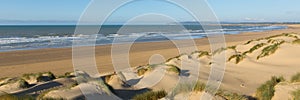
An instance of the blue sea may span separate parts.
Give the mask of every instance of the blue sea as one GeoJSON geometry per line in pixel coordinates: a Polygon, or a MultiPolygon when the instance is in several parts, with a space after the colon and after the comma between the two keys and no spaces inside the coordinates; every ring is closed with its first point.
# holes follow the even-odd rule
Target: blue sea
{"type": "MultiPolygon", "coordinates": [[[[72,39],[88,39],[83,36],[77,35],[73,35],[76,27],[75,25],[19,25],[11,26],[13,25],[5,26],[1,25],[0,28],[0,52],[12,51],[19,50],[26,50],[48,48],[57,48],[72,47],[72,39]]],[[[197,25],[184,25],[184,28],[180,28],[176,25],[129,25],[125,26],[119,25],[103,25],[101,29],[96,36],[97,38],[96,45],[104,45],[113,43],[114,38],[122,39],[122,42],[132,41],[132,39],[137,38],[136,42],[162,41],[167,40],[170,38],[181,40],[179,39],[200,38],[204,38],[208,34],[218,32],[221,30],[206,30],[205,33],[202,28],[197,25]],[[120,30],[122,27],[127,27],[121,31],[120,30]],[[168,39],[164,36],[170,37],[168,39]]],[[[223,30],[225,34],[238,34],[244,32],[255,32],[271,30],[278,30],[288,28],[285,26],[261,25],[254,26],[252,25],[234,25],[230,25],[222,26],[222,30],[223,30]]],[[[99,26],[83,26],[90,28],[96,28],[99,26]]]]}

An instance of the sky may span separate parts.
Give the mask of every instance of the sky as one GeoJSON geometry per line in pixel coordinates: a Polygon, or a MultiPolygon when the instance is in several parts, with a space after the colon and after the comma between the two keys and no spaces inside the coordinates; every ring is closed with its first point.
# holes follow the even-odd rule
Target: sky
{"type": "MultiPolygon", "coordinates": [[[[0,0],[0,24],[67,24],[76,24],[87,7],[88,7],[91,0],[0,0]]],[[[220,21],[233,22],[296,22],[300,22],[300,6],[297,4],[300,4],[300,0],[206,0],[220,21]]],[[[179,21],[193,21],[194,19],[186,12],[182,9],[177,6],[167,3],[162,0],[137,0],[136,2],[126,5],[112,14],[110,18],[108,18],[107,23],[123,23],[127,21],[135,16],[140,16],[144,13],[149,12],[162,13],[167,15],[179,21]]],[[[144,16],[140,18],[136,18],[135,21],[143,23],[152,22],[156,23],[163,22],[167,22],[166,18],[152,16],[144,16]]],[[[90,22],[97,21],[96,17],[89,19],[90,22]]],[[[101,14],[101,9],[93,11],[98,14],[101,14]]],[[[111,5],[107,3],[103,0],[102,0],[104,5],[109,6],[111,5]]]]}

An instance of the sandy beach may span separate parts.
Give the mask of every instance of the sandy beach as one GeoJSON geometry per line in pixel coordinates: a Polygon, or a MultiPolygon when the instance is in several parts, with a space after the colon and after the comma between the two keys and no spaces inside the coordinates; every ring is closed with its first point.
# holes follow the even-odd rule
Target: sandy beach
{"type": "MultiPolygon", "coordinates": [[[[72,58],[72,48],[52,48],[48,49],[29,50],[6,52],[0,52],[0,70],[2,70],[0,77],[9,77],[20,76],[23,74],[28,73],[43,72],[50,71],[58,75],[63,74],[67,72],[73,71],[72,58]]],[[[173,43],[169,41],[165,41],[161,42],[154,42],[140,43],[136,43],[131,47],[130,56],[130,63],[133,67],[147,64],[150,57],[154,54],[159,54],[163,55],[167,59],[179,55],[177,49],[173,43]]],[[[289,25],[290,27],[288,29],[271,31],[259,32],[252,32],[230,35],[225,35],[226,45],[229,46],[238,44],[249,40],[254,39],[265,37],[277,34],[293,32],[300,33],[300,28],[296,25],[289,25]]],[[[96,46],[96,59],[98,68],[100,73],[110,72],[114,70],[113,69],[111,59],[111,45],[107,45],[103,46],[96,46]]],[[[210,46],[208,42],[207,38],[203,38],[199,39],[195,39],[195,42],[199,50],[203,50],[208,51],[210,50],[210,46]]]]}
{"type": "MultiPolygon", "coordinates": [[[[248,54],[244,60],[237,64],[233,61],[227,61],[226,66],[226,71],[220,88],[236,93],[245,94],[243,95],[253,96],[257,88],[272,76],[282,76],[288,79],[293,75],[300,71],[298,64],[297,58],[300,54],[298,51],[300,48],[299,46],[290,44],[288,41],[294,41],[289,37],[277,37],[273,38],[280,40],[282,39],[288,42],[280,47],[280,49],[274,54],[269,57],[267,57],[257,60],[257,56],[261,52],[255,52],[248,54]]],[[[0,52],[0,70],[2,70],[0,77],[17,77],[27,73],[34,73],[50,71],[57,75],[63,75],[64,73],[73,71],[72,60],[72,48],[58,48],[54,49],[48,49],[30,50],[7,52],[0,52]]],[[[177,48],[171,41],[164,41],[160,42],[135,43],[131,48],[130,55],[130,63],[132,67],[142,66],[148,64],[151,56],[155,54],[163,55],[167,59],[179,55],[177,48]]],[[[235,46],[235,49],[241,52],[245,52],[257,44],[265,42],[269,44],[269,40],[258,40],[251,44],[244,44],[248,41],[286,33],[294,33],[299,35],[300,31],[299,25],[289,25],[289,29],[258,32],[252,32],[230,35],[225,35],[225,38],[227,47],[231,46],[235,46]]],[[[96,46],[96,60],[99,72],[102,73],[113,72],[114,70],[111,59],[111,45],[106,45],[104,46],[96,46]]],[[[197,58],[203,66],[200,67],[199,80],[206,83],[210,73],[209,59],[205,58],[197,58]]],[[[201,39],[196,39],[195,41],[199,50],[210,52],[210,46],[207,38],[203,38],[201,39]]],[[[172,76],[167,77],[168,82],[161,82],[152,88],[154,90],[168,87],[170,82],[172,83],[176,83],[177,77],[170,75],[172,76]]],[[[226,50],[226,59],[235,54],[233,50],[226,50]]],[[[114,87],[118,87],[119,83],[117,81],[110,84],[114,87]]],[[[165,62],[177,66],[176,63],[165,62]]],[[[185,40],[177,40],[180,41],[187,41],[185,40]]],[[[193,96],[198,96],[198,94],[193,96]]]]}

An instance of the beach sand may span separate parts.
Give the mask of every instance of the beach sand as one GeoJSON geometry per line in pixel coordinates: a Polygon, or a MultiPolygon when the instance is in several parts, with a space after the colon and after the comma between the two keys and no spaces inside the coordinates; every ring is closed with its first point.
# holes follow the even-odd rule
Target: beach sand
{"type": "MultiPolygon", "coordinates": [[[[73,71],[72,58],[72,48],[50,48],[52,49],[28,50],[21,51],[3,52],[0,53],[0,71],[1,69],[0,77],[12,77],[21,76],[22,74],[29,73],[43,72],[50,71],[58,75],[73,71]]],[[[261,61],[254,63],[250,61],[246,61],[237,65],[229,63],[227,66],[226,71],[221,88],[227,89],[231,90],[235,92],[240,92],[243,94],[252,95],[255,91],[258,86],[267,80],[274,75],[283,75],[284,77],[288,77],[294,74],[298,71],[300,71],[300,68],[295,65],[297,65],[295,57],[286,61],[281,65],[272,65],[272,61],[264,59],[261,61]],[[241,87],[240,84],[244,84],[246,86],[241,87]],[[285,64],[288,67],[284,67],[285,64]]],[[[178,50],[174,44],[170,41],[165,41],[159,42],[136,43],[131,47],[130,56],[130,63],[132,67],[148,64],[150,57],[155,54],[160,54],[166,59],[179,55],[178,50]]],[[[289,33],[291,32],[300,33],[300,29],[299,25],[290,25],[288,29],[280,30],[269,31],[259,32],[250,32],[238,34],[230,35],[225,35],[226,45],[230,46],[244,43],[250,40],[255,39],[261,38],[283,33],[289,33]]],[[[114,68],[113,67],[111,59],[111,45],[106,45],[104,46],[97,46],[95,50],[96,60],[99,72],[101,73],[112,72],[114,68]]],[[[207,38],[203,38],[201,39],[195,39],[198,49],[208,51],[210,50],[210,46],[207,38]]],[[[205,67],[201,69],[200,79],[203,80],[207,79],[210,69],[209,67],[205,67]]],[[[284,56],[285,54],[278,53],[272,60],[279,62],[281,57],[286,58],[294,54],[288,54],[284,56]]],[[[297,47],[296,50],[291,50],[297,53],[297,47]]],[[[187,41],[185,40],[179,40],[182,41],[187,41]]],[[[299,53],[296,54],[300,55],[299,53]]]]}

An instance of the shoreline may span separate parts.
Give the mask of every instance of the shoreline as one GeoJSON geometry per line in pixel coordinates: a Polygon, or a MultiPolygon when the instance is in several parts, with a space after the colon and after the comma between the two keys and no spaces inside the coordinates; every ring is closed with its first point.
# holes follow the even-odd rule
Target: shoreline
{"type": "MultiPolygon", "coordinates": [[[[0,52],[0,70],[4,70],[4,72],[0,73],[0,77],[13,77],[20,76],[23,74],[28,73],[45,72],[50,71],[58,75],[61,75],[67,72],[73,71],[72,56],[72,48],[48,48],[44,49],[32,50],[27,50],[4,52],[0,52]]],[[[136,67],[134,66],[144,65],[148,63],[148,59],[154,54],[160,54],[167,59],[179,55],[178,51],[171,41],[160,41],[158,42],[150,42],[134,43],[131,48],[130,55],[130,62],[131,66],[136,67]]],[[[287,32],[300,32],[300,28],[299,25],[287,25],[288,27],[287,29],[279,30],[275,30],[259,32],[249,32],[237,34],[228,34],[224,35],[227,46],[234,45],[253,39],[270,36],[272,35],[279,34],[287,32]]],[[[96,46],[96,60],[99,72],[109,72],[113,70],[110,53],[111,43],[110,45],[96,46]]],[[[207,38],[201,38],[199,39],[194,39],[195,42],[199,50],[203,50],[208,51],[210,50],[209,43],[207,38]]],[[[177,40],[180,41],[187,41],[185,40],[177,40]]]]}

